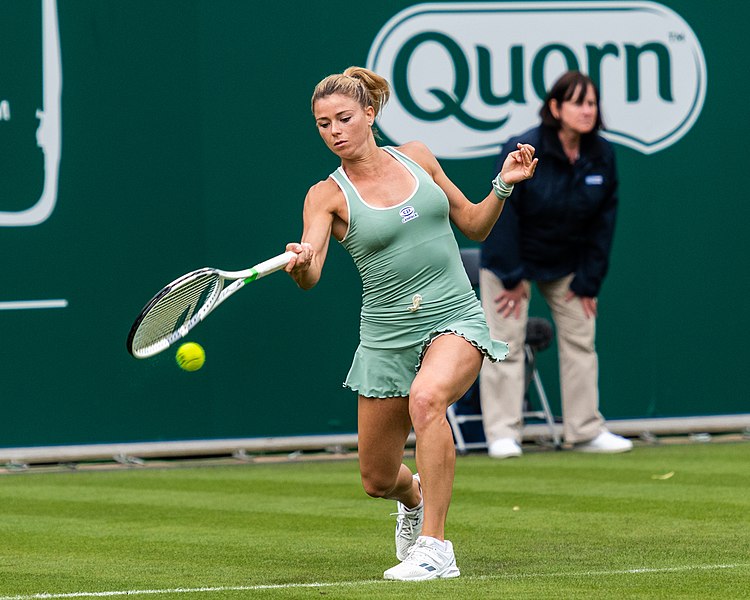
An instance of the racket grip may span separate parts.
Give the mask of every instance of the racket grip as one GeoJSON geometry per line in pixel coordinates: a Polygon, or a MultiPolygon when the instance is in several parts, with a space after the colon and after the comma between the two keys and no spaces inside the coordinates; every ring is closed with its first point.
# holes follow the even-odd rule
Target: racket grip
{"type": "Polygon", "coordinates": [[[257,279],[281,269],[286,266],[289,262],[297,254],[291,251],[288,251],[258,264],[252,268],[257,272],[257,279]]]}

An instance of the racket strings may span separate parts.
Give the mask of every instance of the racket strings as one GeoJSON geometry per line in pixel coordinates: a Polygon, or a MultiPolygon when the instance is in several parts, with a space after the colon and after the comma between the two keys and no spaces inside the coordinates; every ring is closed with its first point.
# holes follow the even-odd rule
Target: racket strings
{"type": "Polygon", "coordinates": [[[144,351],[166,342],[175,332],[190,324],[191,319],[205,308],[208,309],[213,304],[221,289],[221,278],[214,273],[206,273],[173,287],[155,301],[145,314],[134,335],[132,345],[134,351],[144,351]]]}

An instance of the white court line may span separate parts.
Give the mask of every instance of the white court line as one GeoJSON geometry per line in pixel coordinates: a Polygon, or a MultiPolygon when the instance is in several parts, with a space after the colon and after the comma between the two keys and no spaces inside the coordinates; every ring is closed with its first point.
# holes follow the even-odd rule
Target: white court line
{"type": "Polygon", "coordinates": [[[48,300],[34,300],[6,301],[0,302],[0,310],[16,310],[39,309],[66,308],[69,302],[65,299],[50,299],[48,300]]]}
{"type": "MultiPolygon", "coordinates": [[[[93,592],[51,593],[43,593],[9,596],[0,596],[0,600],[49,600],[71,598],[91,598],[144,595],[188,593],[203,593],[237,591],[255,591],[279,589],[352,587],[361,585],[382,584],[394,585],[394,583],[386,580],[370,580],[339,582],[297,583],[238,586],[227,586],[182,588],[126,590],[93,592]]],[[[718,564],[716,565],[699,565],[675,567],[653,568],[642,568],[622,570],[570,572],[513,574],[492,575],[461,578],[473,580],[513,579],[555,577],[575,577],[679,572],[692,571],[729,569],[750,566],[746,564],[718,564]]]]}

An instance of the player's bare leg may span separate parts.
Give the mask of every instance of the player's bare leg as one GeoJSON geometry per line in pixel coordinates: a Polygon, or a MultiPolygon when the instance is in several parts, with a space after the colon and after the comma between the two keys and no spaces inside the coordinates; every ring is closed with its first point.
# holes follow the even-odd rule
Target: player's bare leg
{"type": "Polygon", "coordinates": [[[411,470],[403,463],[404,448],[412,427],[409,412],[408,399],[404,397],[377,399],[360,397],[358,404],[358,446],[360,470],[363,486],[367,494],[374,497],[398,500],[408,507],[413,507],[419,504],[421,497],[418,485],[413,479],[411,470]]]}
{"type": "Polygon", "coordinates": [[[460,576],[452,543],[445,539],[445,523],[451,499],[455,464],[455,448],[451,430],[446,418],[447,407],[458,399],[476,379],[483,359],[480,351],[458,335],[443,335],[434,340],[426,352],[420,370],[410,389],[409,410],[417,440],[417,466],[422,482],[424,510],[421,535],[415,539],[402,562],[384,572],[384,579],[407,581],[417,581],[440,578],[454,578],[460,576]]]}
{"type": "Polygon", "coordinates": [[[455,447],[451,429],[446,417],[447,407],[460,398],[473,383],[478,375],[483,359],[481,352],[462,337],[448,334],[440,336],[431,343],[425,355],[419,372],[412,385],[409,408],[417,442],[416,459],[424,496],[425,511],[422,535],[444,540],[446,519],[451,499],[455,466],[455,447]]]}
{"type": "Polygon", "coordinates": [[[375,400],[360,397],[359,424],[359,435],[360,469],[363,484],[368,495],[398,500],[395,513],[396,521],[394,536],[396,556],[399,560],[404,560],[421,533],[424,510],[418,476],[412,476],[411,470],[402,463],[404,447],[411,428],[407,397],[375,400]]]}

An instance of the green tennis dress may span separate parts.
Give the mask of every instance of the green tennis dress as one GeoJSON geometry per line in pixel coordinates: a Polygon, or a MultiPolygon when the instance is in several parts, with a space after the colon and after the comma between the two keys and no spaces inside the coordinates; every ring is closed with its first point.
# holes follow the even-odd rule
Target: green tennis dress
{"type": "Polygon", "coordinates": [[[508,344],[491,339],[482,308],[461,261],[459,248],[449,221],[449,203],[446,195],[418,164],[391,146],[382,148],[410,172],[416,182],[412,194],[398,205],[386,208],[372,207],[364,201],[341,166],[331,176],[346,197],[350,223],[342,244],[351,255],[362,278],[363,296],[360,323],[360,342],[344,385],[364,396],[377,398],[407,396],[426,349],[435,337],[448,333],[460,335],[479,349],[489,360],[496,362],[505,358],[508,352],[508,344]]]}

